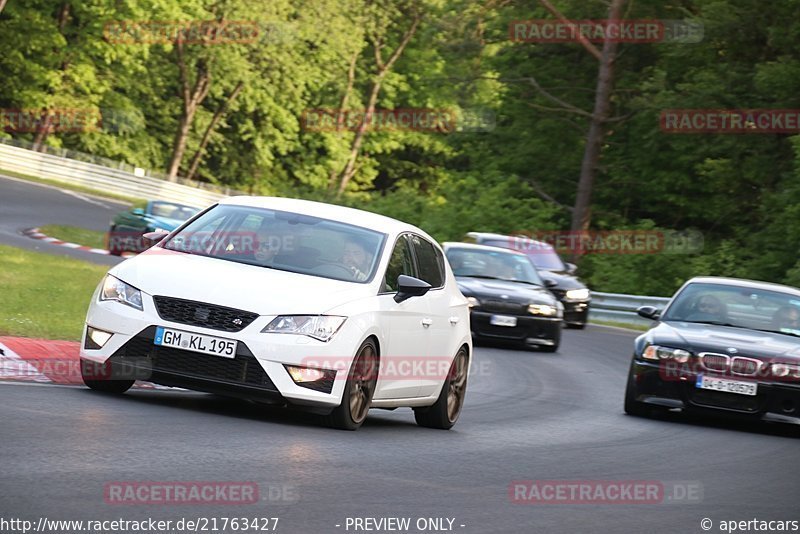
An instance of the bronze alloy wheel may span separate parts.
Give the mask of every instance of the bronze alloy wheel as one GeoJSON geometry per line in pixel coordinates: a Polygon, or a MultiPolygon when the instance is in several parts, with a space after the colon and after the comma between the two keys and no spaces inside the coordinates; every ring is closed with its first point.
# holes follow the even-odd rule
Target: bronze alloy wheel
{"type": "Polygon", "coordinates": [[[449,422],[455,422],[458,418],[464,401],[468,371],[468,363],[467,352],[462,348],[455,357],[450,372],[450,378],[447,399],[447,414],[449,422]]]}

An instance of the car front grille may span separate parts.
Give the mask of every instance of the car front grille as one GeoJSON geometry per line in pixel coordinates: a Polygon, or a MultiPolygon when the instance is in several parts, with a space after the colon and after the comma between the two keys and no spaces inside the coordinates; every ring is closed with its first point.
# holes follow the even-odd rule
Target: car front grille
{"type": "Polygon", "coordinates": [[[227,358],[188,351],[171,347],[157,346],[153,344],[155,327],[150,327],[124,345],[111,358],[112,363],[123,367],[127,364],[137,369],[136,378],[158,382],[162,373],[236,385],[244,385],[277,392],[276,387],[255,357],[243,343],[239,341],[237,352],[234,358],[227,358]]]}
{"type": "Polygon", "coordinates": [[[481,300],[481,309],[484,311],[494,313],[506,313],[516,315],[522,315],[527,313],[528,305],[505,301],[497,300],[481,300]]]}
{"type": "Polygon", "coordinates": [[[756,374],[761,368],[764,363],[756,359],[741,357],[734,357],[731,361],[731,371],[735,374],[745,376],[751,376],[756,374]]]}
{"type": "Polygon", "coordinates": [[[188,300],[160,296],[153,296],[159,316],[163,319],[173,322],[229,332],[237,332],[248,326],[257,318],[259,314],[221,306],[188,300]]]}
{"type": "Polygon", "coordinates": [[[724,372],[728,371],[728,366],[730,359],[727,355],[710,353],[700,353],[701,363],[704,368],[711,371],[724,372]]]}

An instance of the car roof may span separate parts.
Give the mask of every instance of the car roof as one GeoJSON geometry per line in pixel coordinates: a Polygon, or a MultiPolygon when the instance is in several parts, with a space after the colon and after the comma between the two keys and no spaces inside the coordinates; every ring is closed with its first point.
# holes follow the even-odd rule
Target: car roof
{"type": "Polygon", "coordinates": [[[442,245],[445,250],[452,248],[459,248],[478,251],[501,252],[515,255],[526,256],[525,254],[516,250],[503,247],[499,247],[461,242],[444,242],[442,245]]]}
{"type": "Polygon", "coordinates": [[[508,235],[486,232],[469,232],[465,235],[472,238],[481,239],[508,240],[514,239],[531,244],[535,244],[537,247],[553,249],[552,244],[542,241],[538,241],[523,235],[508,235]]]}
{"type": "Polygon", "coordinates": [[[420,229],[414,226],[395,219],[374,213],[348,207],[313,201],[282,197],[250,196],[234,196],[218,201],[222,205],[232,205],[270,209],[307,214],[375,230],[384,233],[398,233],[412,231],[427,237],[435,242],[430,236],[420,229]]]}
{"type": "Polygon", "coordinates": [[[685,284],[696,283],[702,283],[726,285],[738,287],[785,292],[800,296],[800,289],[790,286],[768,282],[745,279],[727,277],[705,276],[691,278],[685,284]]]}

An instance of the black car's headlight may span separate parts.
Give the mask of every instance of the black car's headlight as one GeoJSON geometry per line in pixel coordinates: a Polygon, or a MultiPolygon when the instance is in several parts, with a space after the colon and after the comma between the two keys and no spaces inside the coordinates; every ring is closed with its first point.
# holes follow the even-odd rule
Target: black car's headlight
{"type": "Polygon", "coordinates": [[[265,333],[274,333],[304,335],[325,342],[329,341],[336,333],[345,321],[346,317],[338,316],[316,315],[283,315],[275,318],[260,332],[265,333]]]}
{"type": "Polygon", "coordinates": [[[681,363],[686,363],[692,355],[691,352],[682,349],[653,345],[649,345],[644,351],[642,355],[643,358],[656,361],[663,360],[672,360],[681,363]]]}
{"type": "Polygon", "coordinates": [[[142,295],[140,290],[126,283],[111,275],[106,275],[100,295],[100,301],[116,301],[134,308],[141,311],[143,310],[142,295]]]}
{"type": "Polygon", "coordinates": [[[545,304],[530,304],[528,307],[528,312],[533,315],[552,317],[557,316],[559,311],[557,306],[545,304]]]}
{"type": "Polygon", "coordinates": [[[783,363],[772,363],[770,367],[771,373],[775,378],[785,378],[800,379],[800,365],[783,363]]]}
{"type": "Polygon", "coordinates": [[[590,297],[590,293],[589,289],[585,288],[575,289],[567,290],[565,294],[565,298],[569,300],[585,300],[590,297]]]}

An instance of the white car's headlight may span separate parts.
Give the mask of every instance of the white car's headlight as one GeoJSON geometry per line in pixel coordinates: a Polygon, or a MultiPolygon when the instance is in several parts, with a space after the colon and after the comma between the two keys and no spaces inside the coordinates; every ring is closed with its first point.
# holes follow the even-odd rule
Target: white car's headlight
{"type": "Polygon", "coordinates": [[[534,315],[551,316],[556,316],[558,313],[558,307],[545,304],[530,304],[528,307],[528,312],[534,315]]]}
{"type": "Polygon", "coordinates": [[[470,296],[471,297],[467,297],[469,308],[480,307],[480,302],[477,298],[470,296]]]}
{"type": "Polygon", "coordinates": [[[589,298],[590,294],[589,290],[586,287],[581,289],[575,289],[566,291],[565,297],[570,300],[584,300],[589,298]]]}
{"type": "Polygon", "coordinates": [[[321,341],[326,342],[330,340],[340,328],[346,319],[346,317],[337,316],[315,315],[286,315],[276,317],[260,332],[265,333],[275,333],[305,335],[321,341]]]}
{"type": "Polygon", "coordinates": [[[100,295],[100,301],[116,301],[125,304],[141,311],[143,308],[141,291],[111,275],[106,275],[100,295]]]}

